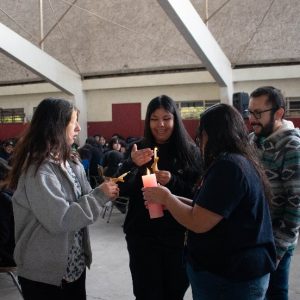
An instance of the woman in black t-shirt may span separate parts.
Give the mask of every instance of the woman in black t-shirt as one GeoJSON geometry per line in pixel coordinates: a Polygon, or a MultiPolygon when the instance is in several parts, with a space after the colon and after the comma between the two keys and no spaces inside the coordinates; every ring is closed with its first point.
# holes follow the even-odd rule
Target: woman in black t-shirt
{"type": "Polygon", "coordinates": [[[193,299],[210,300],[219,299],[230,300],[234,299],[263,300],[268,286],[270,272],[274,270],[276,262],[276,256],[271,223],[267,200],[270,194],[268,183],[255,155],[255,151],[249,143],[247,131],[242,118],[236,109],[226,104],[217,104],[202,114],[198,133],[205,172],[200,186],[194,197],[194,201],[173,195],[166,187],[148,188],[144,189],[144,198],[148,201],[164,204],[177,221],[188,228],[187,249],[187,268],[189,279],[192,285],[193,299]]]}

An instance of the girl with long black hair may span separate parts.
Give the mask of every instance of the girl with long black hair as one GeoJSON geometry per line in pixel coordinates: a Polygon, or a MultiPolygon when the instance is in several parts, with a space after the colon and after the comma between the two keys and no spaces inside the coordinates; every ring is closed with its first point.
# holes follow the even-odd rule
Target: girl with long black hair
{"type": "Polygon", "coordinates": [[[164,217],[150,219],[148,210],[144,205],[142,190],[142,176],[146,174],[146,168],[150,169],[154,161],[153,154],[154,147],[157,147],[158,168],[155,172],[158,183],[169,188],[175,194],[187,197],[193,196],[193,188],[201,173],[201,164],[200,153],[186,131],[174,101],[166,95],[162,95],[151,100],[147,108],[145,121],[144,138],[131,147],[129,158],[124,162],[119,174],[131,171],[125,178],[125,182],[119,184],[120,194],[130,197],[128,211],[124,226],[130,261],[130,268],[132,276],[134,294],[137,300],[170,300],[182,300],[189,284],[185,269],[182,260],[185,228],[175,220],[168,210],[164,210],[164,217]]]}

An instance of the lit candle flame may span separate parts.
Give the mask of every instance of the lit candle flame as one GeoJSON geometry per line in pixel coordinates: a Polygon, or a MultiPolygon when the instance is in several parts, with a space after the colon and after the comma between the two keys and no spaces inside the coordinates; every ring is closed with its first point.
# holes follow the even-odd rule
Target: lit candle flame
{"type": "Polygon", "coordinates": [[[158,158],[157,157],[157,152],[158,148],[156,147],[154,147],[154,159],[158,158]]]}

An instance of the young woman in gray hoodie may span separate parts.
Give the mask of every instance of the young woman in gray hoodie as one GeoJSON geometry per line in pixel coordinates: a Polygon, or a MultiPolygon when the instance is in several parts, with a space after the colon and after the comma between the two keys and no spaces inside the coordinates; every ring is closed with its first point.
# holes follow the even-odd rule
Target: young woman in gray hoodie
{"type": "Polygon", "coordinates": [[[24,136],[19,141],[14,154],[12,170],[10,174],[9,183],[11,187],[16,189],[13,198],[13,205],[15,221],[15,235],[16,243],[14,256],[18,269],[19,279],[25,300],[46,299],[78,299],[82,300],[86,299],[85,284],[85,269],[91,265],[91,251],[89,235],[87,226],[95,222],[100,214],[101,208],[106,202],[117,197],[119,192],[118,186],[109,180],[94,189],[90,187],[83,168],[76,155],[71,151],[71,147],[80,130],[78,122],[78,112],[71,102],[60,99],[49,98],[43,100],[38,106],[24,136]]]}

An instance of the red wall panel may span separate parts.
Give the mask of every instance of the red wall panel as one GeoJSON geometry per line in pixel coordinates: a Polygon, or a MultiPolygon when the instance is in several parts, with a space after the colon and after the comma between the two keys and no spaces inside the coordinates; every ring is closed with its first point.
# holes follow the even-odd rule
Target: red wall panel
{"type": "Polygon", "coordinates": [[[112,121],[106,122],[88,122],[88,135],[91,136],[96,134],[100,134],[104,136],[108,139],[114,134],[117,133],[126,138],[130,136],[138,137],[143,135],[143,123],[141,119],[141,103],[127,103],[123,104],[112,104],[112,121]]]}
{"type": "MultiPolygon", "coordinates": [[[[113,120],[108,122],[88,122],[88,135],[92,136],[96,134],[100,134],[105,136],[108,140],[113,134],[117,133],[125,137],[132,136],[138,137],[143,135],[144,129],[144,122],[141,118],[141,103],[128,103],[124,104],[112,104],[112,114],[113,120]]],[[[18,137],[23,131],[26,128],[27,124],[19,123],[14,123],[10,124],[0,124],[0,140],[4,140],[8,138],[18,137]]],[[[195,139],[197,129],[199,124],[199,120],[182,120],[185,126],[192,139],[195,139]]],[[[287,118],[293,122],[295,127],[300,128],[300,118],[294,118],[287,118]]],[[[251,132],[251,127],[245,119],[246,124],[251,132]]]]}
{"type": "MultiPolygon", "coordinates": [[[[93,135],[97,133],[102,133],[105,137],[109,138],[113,135],[112,134],[116,133],[115,129],[114,124],[113,122],[89,122],[88,125],[88,129],[89,135],[93,135]]],[[[183,120],[184,125],[187,131],[193,140],[195,140],[196,134],[199,124],[199,120],[183,120]]],[[[140,121],[140,134],[134,135],[132,130],[131,132],[131,127],[127,125],[127,121],[126,121],[122,123],[122,127],[124,127],[124,130],[120,130],[120,133],[124,133],[122,134],[125,138],[128,136],[142,136],[144,132],[144,121],[140,121]]],[[[288,118],[288,120],[292,121],[294,124],[294,126],[300,128],[300,118],[288,118]]],[[[245,123],[246,125],[249,130],[249,132],[252,131],[251,127],[249,124],[248,120],[246,118],[245,123]]]]}
{"type": "Polygon", "coordinates": [[[293,122],[295,127],[298,128],[300,128],[300,118],[286,118],[289,120],[293,122]]]}
{"type": "Polygon", "coordinates": [[[26,128],[27,124],[21,123],[8,123],[6,124],[0,124],[0,140],[2,141],[9,138],[14,138],[19,136],[24,130],[26,128]]]}
{"type": "MultiPolygon", "coordinates": [[[[117,132],[116,127],[114,122],[89,122],[88,125],[88,136],[92,136],[96,134],[100,134],[104,136],[108,139],[115,133],[120,133],[123,137],[127,138],[128,136],[132,136],[136,137],[143,136],[144,130],[144,121],[140,119],[139,124],[139,131],[133,129],[137,129],[128,125],[126,120],[122,125],[124,127],[120,128],[117,132]]],[[[183,122],[188,132],[193,140],[195,139],[196,132],[199,122],[199,120],[184,120],[183,122]]]]}
{"type": "Polygon", "coordinates": [[[142,136],[141,111],[141,103],[127,103],[125,104],[112,104],[112,115],[113,125],[115,133],[118,133],[125,137],[130,136],[142,136]]]}
{"type": "Polygon", "coordinates": [[[199,120],[183,120],[183,122],[187,131],[193,140],[195,140],[196,136],[196,132],[198,128],[199,124],[199,120]]]}

